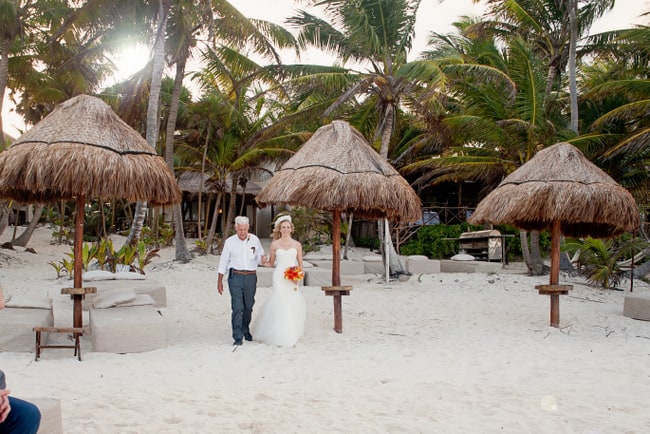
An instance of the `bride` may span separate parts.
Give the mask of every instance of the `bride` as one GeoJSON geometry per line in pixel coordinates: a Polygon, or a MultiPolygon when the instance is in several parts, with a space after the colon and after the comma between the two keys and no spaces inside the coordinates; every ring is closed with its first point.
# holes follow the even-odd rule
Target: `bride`
{"type": "Polygon", "coordinates": [[[275,266],[272,280],[273,284],[272,292],[261,307],[255,318],[252,333],[256,341],[267,344],[288,347],[294,346],[303,334],[306,314],[306,304],[298,281],[287,280],[284,276],[285,270],[289,267],[298,265],[303,270],[302,251],[301,243],[290,237],[294,229],[290,215],[283,215],[276,219],[273,232],[273,240],[270,247],[270,257],[265,266],[275,266]]]}

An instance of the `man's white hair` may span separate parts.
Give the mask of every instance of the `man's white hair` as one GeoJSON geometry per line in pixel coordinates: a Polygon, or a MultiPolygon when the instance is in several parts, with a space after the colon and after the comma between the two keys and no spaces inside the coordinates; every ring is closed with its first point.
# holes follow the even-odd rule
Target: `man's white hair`
{"type": "Polygon", "coordinates": [[[249,225],[249,218],[245,216],[237,216],[235,219],[235,225],[249,225]]]}

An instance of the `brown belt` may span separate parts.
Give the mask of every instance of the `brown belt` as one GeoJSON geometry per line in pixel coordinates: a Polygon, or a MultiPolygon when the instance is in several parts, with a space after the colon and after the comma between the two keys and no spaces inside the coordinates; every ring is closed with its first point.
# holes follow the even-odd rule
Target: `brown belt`
{"type": "Polygon", "coordinates": [[[234,274],[249,275],[256,274],[256,271],[252,270],[241,270],[231,269],[231,270],[234,274]]]}

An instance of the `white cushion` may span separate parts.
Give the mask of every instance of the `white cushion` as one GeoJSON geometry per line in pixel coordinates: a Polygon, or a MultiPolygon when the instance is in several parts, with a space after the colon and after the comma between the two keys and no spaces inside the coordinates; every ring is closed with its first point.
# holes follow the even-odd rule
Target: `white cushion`
{"type": "Polygon", "coordinates": [[[117,280],[145,280],[146,276],[140,273],[134,272],[118,272],[114,273],[114,279],[117,280]]]}
{"type": "Polygon", "coordinates": [[[155,305],[155,300],[148,294],[137,294],[134,300],[119,305],[116,307],[129,307],[138,306],[155,305]]]}
{"type": "Polygon", "coordinates": [[[383,260],[381,255],[371,255],[367,256],[363,256],[362,258],[362,261],[367,262],[382,262],[383,260]]]}
{"type": "Polygon", "coordinates": [[[428,260],[428,257],[424,255],[410,255],[409,257],[408,255],[408,260],[413,261],[428,260]]]}
{"type": "Polygon", "coordinates": [[[104,291],[96,296],[93,300],[93,307],[99,309],[103,309],[112,307],[133,301],[136,297],[135,291],[132,289],[126,289],[121,288],[117,289],[113,289],[104,291]]]}
{"type": "Polygon", "coordinates": [[[113,272],[102,270],[95,270],[91,271],[88,271],[82,274],[82,281],[95,281],[112,280],[116,278],[113,272]]]}
{"type": "Polygon", "coordinates": [[[463,253],[459,253],[451,257],[450,259],[454,261],[471,261],[475,259],[475,257],[471,255],[463,253]]]}
{"type": "Polygon", "coordinates": [[[13,295],[9,301],[5,305],[6,307],[11,308],[20,308],[43,309],[50,309],[52,305],[52,299],[48,297],[39,296],[23,295],[13,295]]]}

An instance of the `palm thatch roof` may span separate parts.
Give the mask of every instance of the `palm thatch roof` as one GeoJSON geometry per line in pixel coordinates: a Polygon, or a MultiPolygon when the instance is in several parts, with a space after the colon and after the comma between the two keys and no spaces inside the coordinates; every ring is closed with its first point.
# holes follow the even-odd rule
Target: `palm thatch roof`
{"type": "MultiPolygon", "coordinates": [[[[220,189],[216,181],[213,180],[209,174],[193,171],[186,170],[178,173],[178,183],[181,191],[194,195],[200,192],[203,194],[218,193],[220,189]],[[203,189],[201,189],[201,181],[203,178],[203,189]]],[[[261,188],[257,182],[253,181],[247,181],[245,189],[239,184],[237,186],[237,194],[257,195],[261,190],[261,188]]],[[[225,189],[229,191],[232,177],[228,175],[224,183],[227,187],[225,189]]]]}
{"type": "Polygon", "coordinates": [[[21,136],[5,151],[0,154],[0,196],[14,199],[24,203],[42,203],[60,199],[69,200],[78,195],[99,198],[121,198],[131,201],[147,201],[154,205],[162,205],[180,202],[181,194],[173,174],[164,161],[139,134],[117,116],[108,105],[98,98],[86,95],[81,95],[63,102],[41,121],[21,136]]]}
{"type": "Polygon", "coordinates": [[[614,237],[624,232],[636,229],[640,224],[637,206],[631,194],[608,175],[592,163],[575,147],[567,143],[558,143],[537,153],[530,161],[523,165],[503,180],[497,188],[481,201],[469,222],[475,224],[487,223],[496,224],[510,224],[526,230],[549,230],[554,221],[561,221],[561,233],[573,237],[614,237]]]}
{"type": "Polygon", "coordinates": [[[262,206],[273,204],[300,205],[328,211],[354,212],[354,216],[369,218],[386,218],[396,221],[414,221],[421,218],[421,201],[406,180],[383,158],[370,146],[361,134],[344,121],[333,121],[332,123],[319,128],[307,142],[276,173],[257,196],[256,201],[262,206]]]}
{"type": "Polygon", "coordinates": [[[211,180],[208,174],[192,171],[183,171],[179,173],[177,178],[179,186],[182,192],[193,194],[197,194],[200,192],[204,194],[211,193],[217,193],[219,190],[218,186],[215,182],[211,180]]]}

